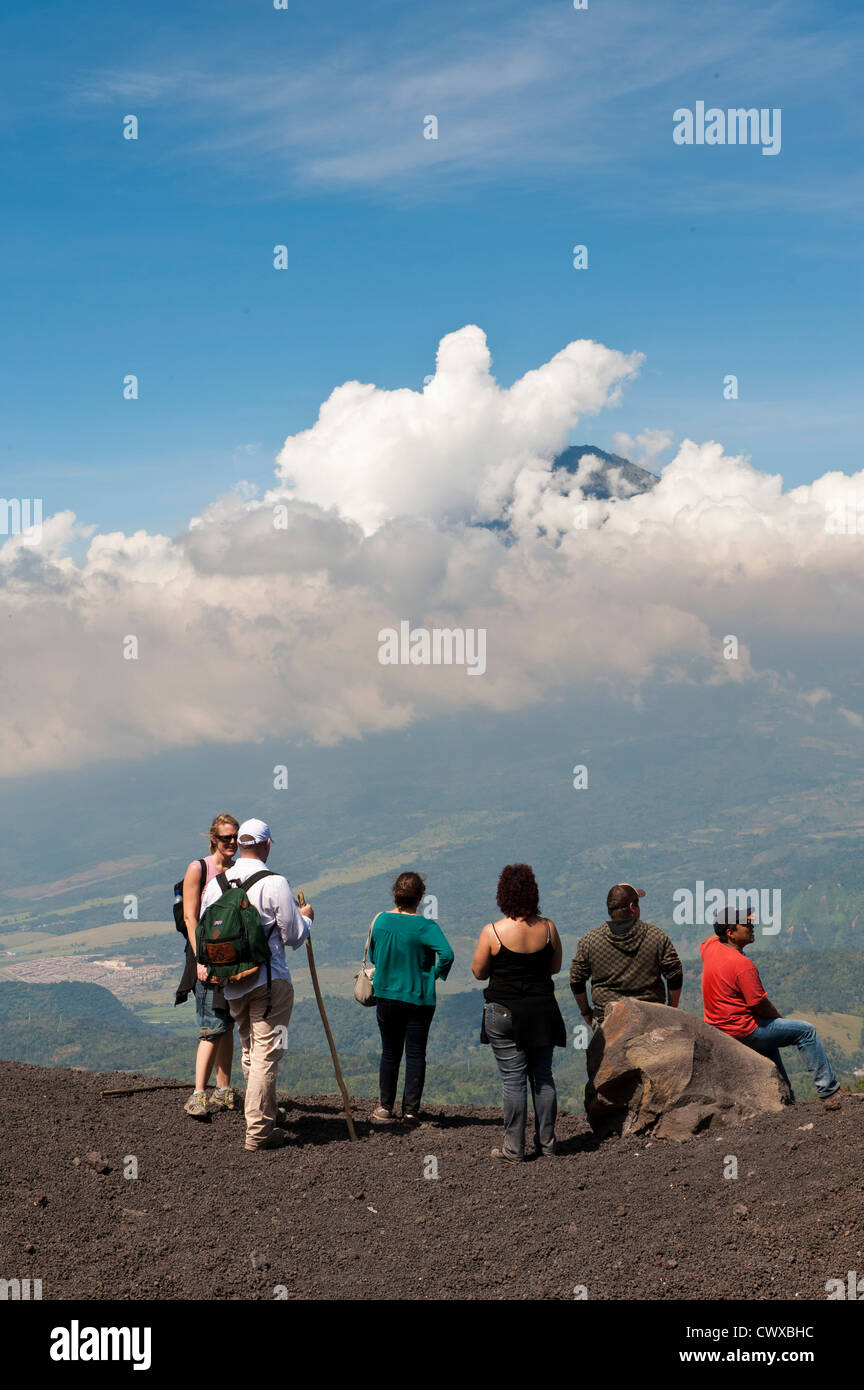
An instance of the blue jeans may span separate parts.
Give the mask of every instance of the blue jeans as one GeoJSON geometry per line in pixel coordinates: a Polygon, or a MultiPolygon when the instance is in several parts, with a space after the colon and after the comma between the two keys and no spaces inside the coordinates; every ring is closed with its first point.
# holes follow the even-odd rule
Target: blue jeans
{"type": "Polygon", "coordinates": [[[196,1011],[200,1040],[216,1041],[231,1031],[233,1024],[231,1014],[222,989],[204,983],[196,979],[195,988],[196,1011]]]}
{"type": "Polygon", "coordinates": [[[557,1095],[552,1072],[552,1062],[554,1050],[552,1046],[520,1050],[513,1039],[512,1016],[509,1010],[497,1003],[486,1003],[484,1009],[485,1030],[497,1062],[503,1085],[503,1105],[505,1132],[504,1148],[511,1154],[524,1158],[527,1112],[527,1092],[526,1083],[530,1084],[535,1123],[534,1140],[537,1151],[553,1149],[555,1141],[555,1124],[557,1116],[557,1095]]]}
{"type": "Polygon", "coordinates": [[[740,1041],[774,1061],[784,1080],[789,1081],[780,1056],[779,1047],[796,1045],[813,1079],[818,1094],[822,1099],[832,1094],[840,1087],[823,1047],[813,1026],[805,1021],[788,1018],[764,1020],[758,1024],[755,1031],[740,1041]]]}
{"type": "Polygon", "coordinates": [[[426,1071],[426,1047],[436,1005],[424,1006],[397,1000],[377,999],[377,1019],[382,1042],[382,1050],[379,1072],[379,1097],[381,1106],[390,1111],[394,1109],[401,1062],[404,1050],[406,1064],[402,1106],[403,1114],[419,1114],[426,1071]]]}

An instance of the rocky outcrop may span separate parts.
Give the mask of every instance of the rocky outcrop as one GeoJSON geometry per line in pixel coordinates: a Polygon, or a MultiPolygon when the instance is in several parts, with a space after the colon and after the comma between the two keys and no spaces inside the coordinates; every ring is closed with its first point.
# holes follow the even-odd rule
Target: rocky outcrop
{"type": "Polygon", "coordinates": [[[757,1115],[780,1111],[792,1097],[773,1062],[688,1013],[659,1004],[624,998],[607,1007],[603,1024],[596,1031],[587,1050],[588,1082],[585,1095],[586,1112],[593,1130],[600,1136],[647,1133],[679,1141],[718,1125],[738,1125],[757,1115]]]}

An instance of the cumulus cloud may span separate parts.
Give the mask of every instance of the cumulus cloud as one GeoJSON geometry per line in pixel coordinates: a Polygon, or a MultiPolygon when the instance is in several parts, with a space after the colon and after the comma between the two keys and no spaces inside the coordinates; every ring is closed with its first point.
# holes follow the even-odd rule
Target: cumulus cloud
{"type": "Polygon", "coordinates": [[[649,470],[653,470],[660,456],[670,448],[674,439],[674,432],[670,430],[647,429],[634,438],[625,433],[615,433],[612,437],[612,447],[616,453],[625,457],[630,461],[649,470]]]}
{"type": "Polygon", "coordinates": [[[586,340],[570,343],[543,366],[529,372],[508,389],[500,389],[491,373],[491,356],[482,329],[470,325],[441,339],[434,376],[421,393],[408,389],[390,391],[353,381],[338,387],[321,407],[315,426],[287,439],[278,457],[278,475],[292,496],[324,506],[337,506],[343,515],[357,521],[367,535],[397,517],[430,517],[442,523],[500,518],[519,475],[526,470],[548,474],[552,458],[568,444],[568,432],[583,414],[592,414],[619,399],[622,384],[637,372],[643,355],[626,355],[586,340]]]}
{"type": "Polygon", "coordinates": [[[279,455],[274,488],[260,501],[243,489],[217,499],[176,538],[138,532],[92,535],[82,562],[69,555],[88,534],[69,512],[46,519],[39,546],[11,536],[0,552],[7,657],[0,680],[4,709],[0,754],[3,773],[83,765],[96,758],[143,756],[160,748],[273,738],[336,741],[400,727],[433,713],[515,709],[561,697],[576,685],[593,685],[615,699],[637,700],[646,682],[716,685],[762,681],[768,690],[786,691],[817,720],[842,719],[848,734],[864,723],[856,714],[863,576],[859,536],[830,533],[827,510],[864,480],[833,473],[791,491],[715,443],[683,442],[652,491],[600,500],[589,495],[590,467],[573,475],[551,465],[575,423],[613,403],[642,360],[587,341],[574,342],[508,388],[495,383],[484,334],[471,325],[441,340],[436,375],[423,391],[387,390],[352,381],[333,391],[312,428],[288,439],[279,455]],[[381,665],[378,633],[406,621],[415,627],[487,629],[486,672],[474,680],[459,665],[381,665]],[[723,642],[737,638],[737,657],[727,661],[723,642]]]}

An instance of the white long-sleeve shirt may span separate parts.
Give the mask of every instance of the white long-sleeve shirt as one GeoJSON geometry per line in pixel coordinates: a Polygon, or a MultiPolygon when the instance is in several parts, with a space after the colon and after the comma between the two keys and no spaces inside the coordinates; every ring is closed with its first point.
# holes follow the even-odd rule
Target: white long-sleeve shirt
{"type": "MultiPolygon", "coordinates": [[[[285,876],[272,873],[249,888],[248,900],[258,911],[265,934],[275,922],[276,928],[269,937],[271,956],[271,979],[283,979],[290,982],[291,976],[286,960],[285,947],[290,945],[296,951],[306,940],[309,933],[309,920],[300,912],[285,876]]],[[[235,999],[267,982],[266,966],[261,966],[256,973],[237,983],[224,985],[225,1000],[235,999]]],[[[257,858],[241,857],[226,872],[229,883],[243,882],[267,866],[257,858]]],[[[215,877],[207,886],[201,900],[199,919],[207,908],[220,898],[222,891],[215,877]]]]}

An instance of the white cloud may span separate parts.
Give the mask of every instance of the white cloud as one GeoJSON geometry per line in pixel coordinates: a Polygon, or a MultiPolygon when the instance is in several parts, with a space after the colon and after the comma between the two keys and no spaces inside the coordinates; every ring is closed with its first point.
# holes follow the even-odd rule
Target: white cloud
{"type": "Polygon", "coordinates": [[[813,690],[803,693],[801,697],[803,702],[814,708],[819,704],[827,700],[829,701],[833,698],[830,690],[824,687],[816,687],[813,690]]]}
{"type": "MultiPolygon", "coordinates": [[[[231,162],[238,171],[263,170],[269,195],[280,170],[304,187],[381,188],[396,196],[437,197],[451,184],[525,173],[559,179],[588,166],[595,180],[606,169],[609,197],[641,202],[647,187],[670,203],[715,207],[742,196],[739,185],[717,194],[717,165],[682,180],[671,141],[671,113],[694,92],[739,106],[745,94],[764,90],[768,62],[772,92],[790,91],[799,110],[816,100],[823,121],[826,103],[838,102],[844,119],[853,102],[862,44],[853,26],[800,30],[785,7],[755,8],[744,0],[728,0],[719,24],[713,7],[668,0],[662,11],[631,0],[577,14],[568,4],[462,3],[437,8],[438,23],[431,28],[423,8],[369,27],[363,35],[316,29],[314,46],[297,42],[288,74],[278,42],[272,59],[249,41],[248,26],[222,42],[206,30],[195,44],[184,29],[180,60],[166,61],[166,29],[133,67],[89,73],[74,85],[79,104],[145,103],[168,122],[159,153],[231,162]],[[430,112],[440,119],[439,139],[424,140],[421,121],[430,112]]],[[[812,195],[839,207],[858,197],[849,180],[829,169],[812,195]]],[[[787,181],[746,189],[746,197],[790,204],[800,189],[787,181]]]]}
{"type": "Polygon", "coordinates": [[[293,496],[326,507],[335,505],[370,534],[385,521],[408,516],[425,516],[437,521],[486,520],[500,517],[518,476],[526,470],[548,472],[550,460],[566,446],[568,433],[583,413],[593,414],[618,398],[622,383],[636,373],[642,354],[625,355],[586,340],[571,343],[540,368],[529,372],[508,389],[499,389],[491,373],[491,360],[484,333],[473,324],[441,339],[434,377],[421,393],[407,389],[388,391],[354,381],[337,388],[322,406],[315,426],[288,439],[278,457],[278,474],[293,496]]]}
{"type": "Polygon", "coordinates": [[[851,479],[834,472],[792,492],[715,443],[685,440],[651,492],[599,501],[582,492],[591,469],[572,475],[549,465],[573,421],[613,400],[640,360],[586,341],[572,343],[507,389],[494,382],[483,332],[472,326],[442,340],[435,379],[423,392],[347,383],[330,394],[314,427],[287,441],[279,457],[277,486],[260,501],[235,491],[214,501],[177,539],[142,532],[93,535],[83,563],[69,556],[86,532],[69,512],[45,519],[40,547],[11,537],[0,552],[5,640],[0,766],[6,775],[182,746],[308,737],[326,742],[399,727],[433,713],[517,709],[587,684],[633,701],[648,682],[738,686],[759,679],[767,690],[809,702],[814,720],[860,722],[853,709],[859,676],[864,537],[826,532],[826,506],[852,489],[864,496],[864,472],[851,479]],[[487,628],[487,674],[470,680],[462,668],[379,665],[377,633],[404,619],[418,626],[487,628]],[[740,641],[737,661],[724,660],[723,639],[733,633],[740,641]],[[122,643],[137,638],[138,660],[124,660],[122,643]]]}
{"type": "Polygon", "coordinates": [[[615,433],[612,437],[612,447],[614,452],[649,470],[654,470],[660,455],[671,447],[674,439],[674,432],[670,430],[649,429],[640,433],[635,439],[626,433],[615,433]]]}

